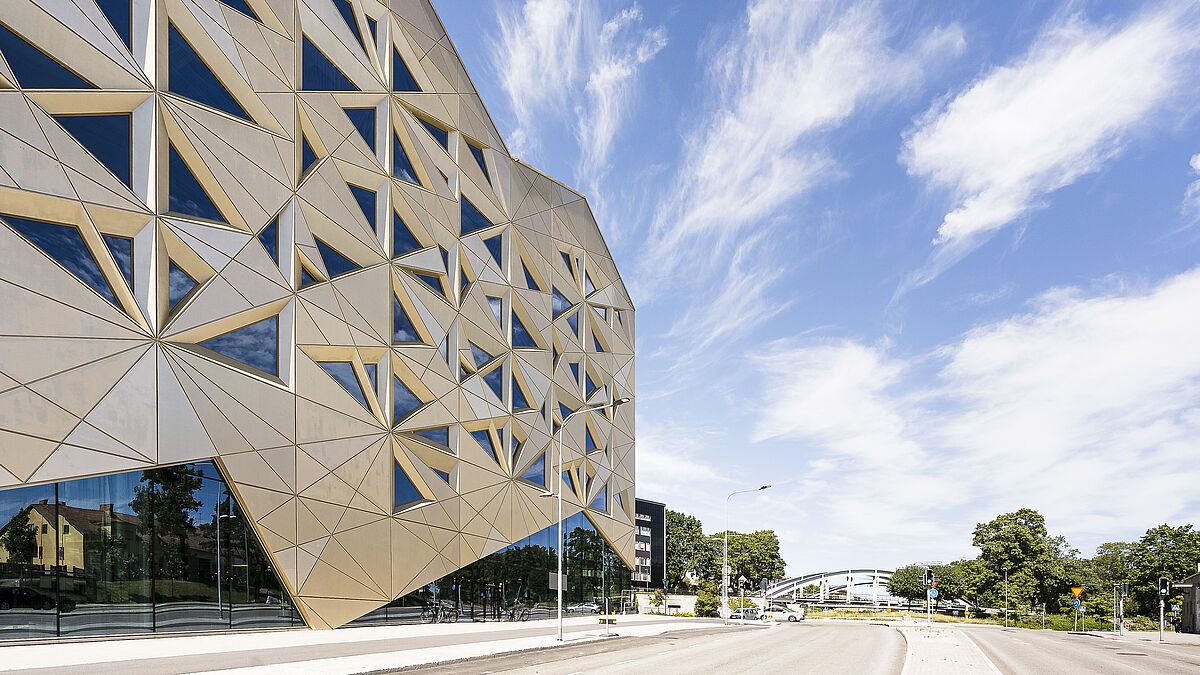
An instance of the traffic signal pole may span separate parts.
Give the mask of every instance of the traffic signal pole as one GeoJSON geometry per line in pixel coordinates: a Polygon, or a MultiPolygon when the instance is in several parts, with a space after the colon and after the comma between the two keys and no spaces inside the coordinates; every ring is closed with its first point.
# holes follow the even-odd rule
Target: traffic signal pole
{"type": "Polygon", "coordinates": [[[1160,642],[1164,642],[1164,610],[1165,602],[1164,598],[1160,594],[1160,619],[1159,636],[1160,642]]]}

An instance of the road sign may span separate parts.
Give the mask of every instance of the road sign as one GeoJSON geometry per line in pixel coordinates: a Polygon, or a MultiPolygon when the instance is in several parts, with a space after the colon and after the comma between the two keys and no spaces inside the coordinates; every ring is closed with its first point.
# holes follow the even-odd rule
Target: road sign
{"type": "Polygon", "coordinates": [[[1079,609],[1080,613],[1086,613],[1086,607],[1084,606],[1080,606],[1079,609]]]}
{"type": "Polygon", "coordinates": [[[1171,607],[1171,611],[1176,612],[1180,611],[1182,606],[1175,604],[1174,603],[1171,607]]]}
{"type": "Polygon", "coordinates": [[[1081,602],[1077,597],[1073,602],[1073,607],[1077,609],[1081,606],[1081,602]]]}
{"type": "Polygon", "coordinates": [[[939,593],[937,589],[936,588],[932,588],[929,590],[929,594],[931,598],[937,598],[939,593]]]}
{"type": "Polygon", "coordinates": [[[1072,587],[1071,590],[1075,598],[1079,598],[1081,594],[1085,589],[1084,587],[1072,587]]]}

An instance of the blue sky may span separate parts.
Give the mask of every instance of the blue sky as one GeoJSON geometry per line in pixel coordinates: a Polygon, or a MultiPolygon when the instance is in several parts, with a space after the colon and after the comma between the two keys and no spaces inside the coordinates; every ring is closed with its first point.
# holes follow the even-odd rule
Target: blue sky
{"type": "Polygon", "coordinates": [[[1086,556],[1101,542],[1135,538],[1149,526],[1197,521],[1200,477],[1200,127],[1195,113],[1200,62],[1200,4],[1183,2],[841,2],[778,0],[727,2],[560,0],[443,1],[435,4],[512,153],[586,193],[637,307],[638,493],[702,518],[708,531],[721,530],[725,493],[770,482],[771,491],[735,497],[729,514],[732,529],[774,528],[791,572],[974,556],[969,534],[976,523],[1024,506],[1037,509],[1086,556]]]}

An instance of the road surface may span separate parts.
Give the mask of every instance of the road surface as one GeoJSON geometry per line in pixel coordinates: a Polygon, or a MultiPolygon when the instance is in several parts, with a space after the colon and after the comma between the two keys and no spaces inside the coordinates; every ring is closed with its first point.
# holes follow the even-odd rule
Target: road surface
{"type": "Polygon", "coordinates": [[[528,673],[567,675],[578,673],[627,673],[665,675],[677,673],[770,673],[803,672],[856,675],[866,673],[885,675],[898,675],[904,666],[905,642],[900,633],[886,626],[862,624],[803,622],[764,627],[695,629],[642,638],[620,638],[609,641],[414,669],[405,673],[436,674],[528,673]]]}
{"type": "Polygon", "coordinates": [[[1200,672],[1200,645],[1180,644],[1160,645],[1157,641],[1108,639],[1092,635],[1082,635],[1046,630],[1002,629],[989,627],[964,625],[962,630],[978,646],[997,669],[1003,674],[1074,673],[1103,673],[1121,674],[1146,673],[1163,674],[1200,672]]]}

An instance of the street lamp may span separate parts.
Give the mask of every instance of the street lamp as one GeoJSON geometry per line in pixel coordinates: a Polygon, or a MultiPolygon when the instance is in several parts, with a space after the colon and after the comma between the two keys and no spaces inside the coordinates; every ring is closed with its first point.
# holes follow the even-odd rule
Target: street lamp
{"type": "MultiPolygon", "coordinates": [[[[562,512],[563,496],[562,467],[562,438],[561,433],[566,427],[569,420],[578,414],[602,410],[610,408],[615,411],[617,407],[631,401],[631,397],[622,397],[611,402],[577,410],[567,415],[563,420],[562,424],[554,433],[557,437],[558,461],[555,472],[558,482],[557,498],[558,502],[557,529],[558,546],[557,551],[557,560],[558,564],[556,581],[557,589],[558,625],[558,641],[563,641],[563,522],[562,512]]],[[[541,497],[554,497],[557,493],[547,490],[540,494],[541,497]]]]}
{"type": "Polygon", "coordinates": [[[728,585],[729,581],[728,546],[728,537],[729,533],[728,522],[728,508],[731,497],[739,494],[765,490],[771,488],[770,483],[757,488],[740,490],[732,492],[726,496],[724,514],[725,522],[723,552],[722,583],[722,611],[728,611],[728,585]]]}
{"type": "Polygon", "coordinates": [[[1008,574],[1009,568],[1005,566],[1004,570],[1005,576],[1004,575],[1005,591],[1005,608],[1004,612],[1005,616],[1005,627],[1008,628],[1008,616],[1009,612],[1008,605],[1008,574]]]}

